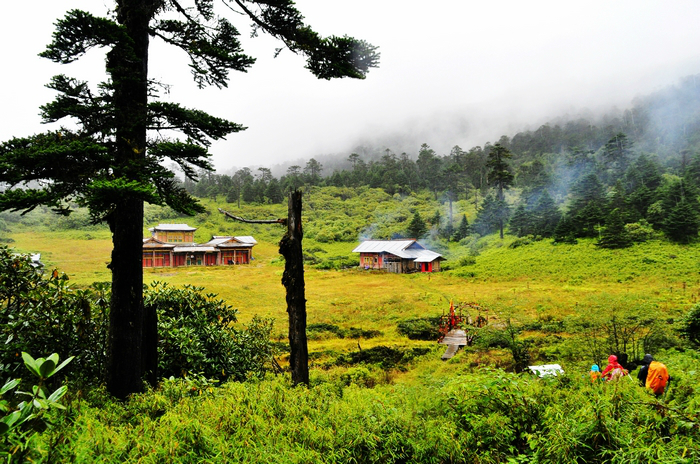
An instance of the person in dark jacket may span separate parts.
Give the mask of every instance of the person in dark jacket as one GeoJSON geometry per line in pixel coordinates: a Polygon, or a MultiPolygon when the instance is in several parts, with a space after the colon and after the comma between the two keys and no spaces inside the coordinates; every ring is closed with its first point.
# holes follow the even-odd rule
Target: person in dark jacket
{"type": "Polygon", "coordinates": [[[637,375],[639,381],[641,385],[645,387],[648,374],[649,364],[654,360],[652,354],[645,354],[641,362],[641,366],[637,375]]]}

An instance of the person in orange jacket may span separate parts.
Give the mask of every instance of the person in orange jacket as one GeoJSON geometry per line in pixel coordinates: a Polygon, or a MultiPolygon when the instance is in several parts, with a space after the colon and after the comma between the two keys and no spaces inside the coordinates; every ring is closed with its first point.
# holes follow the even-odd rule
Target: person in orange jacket
{"type": "Polygon", "coordinates": [[[655,361],[651,354],[646,354],[642,361],[642,365],[638,374],[638,379],[642,385],[651,390],[658,397],[663,394],[671,378],[668,373],[666,366],[662,363],[655,361]]]}

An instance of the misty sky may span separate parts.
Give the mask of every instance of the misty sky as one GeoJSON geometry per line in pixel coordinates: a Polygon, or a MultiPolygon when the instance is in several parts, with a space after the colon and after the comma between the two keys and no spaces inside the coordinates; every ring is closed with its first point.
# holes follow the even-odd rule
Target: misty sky
{"type": "MultiPolygon", "coordinates": [[[[259,60],[248,73],[232,73],[229,88],[198,90],[192,83],[185,55],[154,42],[151,52],[150,76],[173,86],[167,98],[249,127],[211,146],[216,168],[224,173],[233,167],[268,166],[336,153],[348,155],[361,146],[416,154],[421,143],[427,143],[443,156],[456,144],[466,149],[566,113],[628,106],[634,96],[677,83],[682,76],[700,73],[700,1],[608,0],[604,1],[438,0],[431,2],[408,0],[297,0],[297,5],[309,24],[323,35],[350,35],[380,46],[381,66],[370,71],[366,80],[319,81],[304,69],[304,59],[287,51],[273,58],[278,43],[267,37],[249,38],[248,20],[229,16],[241,32],[245,50],[259,60]]],[[[43,87],[55,73],[95,81],[104,77],[104,53],[91,51],[82,62],[63,67],[36,56],[51,41],[52,23],[68,9],[81,8],[102,15],[113,3],[107,0],[38,0],[30,2],[5,2],[0,20],[3,59],[0,140],[33,134],[48,129],[39,124],[38,106],[53,99],[53,92],[43,87]]]]}

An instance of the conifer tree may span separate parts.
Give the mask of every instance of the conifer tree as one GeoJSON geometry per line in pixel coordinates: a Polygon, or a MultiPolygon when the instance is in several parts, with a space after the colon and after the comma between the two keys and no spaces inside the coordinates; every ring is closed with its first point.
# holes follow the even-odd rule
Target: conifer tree
{"type": "Polygon", "coordinates": [[[631,151],[632,143],[624,133],[618,133],[609,140],[602,149],[602,158],[603,164],[609,169],[609,174],[613,180],[624,174],[629,164],[632,153],[631,151]]]}
{"type": "Polygon", "coordinates": [[[483,236],[500,230],[507,221],[509,216],[509,208],[504,200],[499,200],[494,194],[490,193],[484,199],[478,211],[473,227],[476,232],[483,236]]]}
{"type": "Polygon", "coordinates": [[[626,248],[632,244],[632,240],[625,228],[624,213],[616,208],[611,211],[607,219],[600,238],[596,243],[596,245],[602,248],[612,248],[610,249],[626,248]]]}
{"type": "Polygon", "coordinates": [[[520,202],[514,211],[509,221],[509,228],[510,232],[518,237],[522,237],[533,233],[532,220],[532,213],[527,210],[524,202],[520,202]]]}
{"type": "Polygon", "coordinates": [[[423,237],[427,233],[428,229],[425,221],[421,217],[417,210],[407,228],[407,232],[410,238],[419,239],[423,237]]]}
{"type": "Polygon", "coordinates": [[[489,152],[488,159],[486,164],[489,169],[488,176],[489,184],[496,189],[496,202],[492,205],[501,208],[493,213],[497,219],[501,239],[504,235],[503,230],[508,217],[508,208],[505,199],[505,195],[504,191],[510,187],[515,179],[507,162],[512,156],[511,152],[504,146],[497,142],[489,152]]]}
{"type": "Polygon", "coordinates": [[[0,145],[0,181],[8,186],[0,195],[0,210],[28,211],[45,204],[61,214],[69,214],[72,203],[89,208],[93,222],[107,222],[113,235],[113,250],[110,265],[112,278],[107,385],[109,392],[120,398],[143,389],[143,379],[156,382],[157,342],[155,314],[144,313],[142,294],[143,282],[141,264],[144,202],[168,205],[180,213],[194,214],[203,208],[181,188],[163,162],[173,160],[189,179],[196,177],[196,169],[210,169],[208,147],[212,141],[244,129],[241,125],[175,104],[157,101],[155,83],[148,78],[149,46],[153,37],[182,50],[189,58],[192,75],[197,86],[227,87],[229,71],[246,71],[256,60],[242,52],[236,27],[227,19],[214,13],[219,9],[253,21],[255,33],[266,33],[280,40],[288,50],[306,56],[306,66],[317,78],[364,78],[368,70],[379,62],[376,47],[349,37],[321,37],[308,26],[292,0],[268,1],[256,0],[115,0],[113,14],[102,18],[76,9],[57,22],[52,42],[41,55],[58,63],[68,64],[80,58],[91,48],[107,48],[106,70],[110,80],[95,87],[61,74],[53,78],[48,86],[59,93],[55,100],[41,108],[44,121],[51,122],[71,118],[79,123],[76,130],[63,129],[9,141],[0,145]],[[179,131],[185,139],[167,140],[160,131],[179,131]]]}
{"type": "Polygon", "coordinates": [[[555,243],[568,243],[573,244],[577,243],[576,236],[577,238],[577,231],[574,222],[573,214],[568,212],[563,215],[555,228],[553,238],[555,243]]]}
{"type": "Polygon", "coordinates": [[[546,189],[543,191],[534,209],[535,221],[533,233],[536,235],[544,237],[553,237],[555,229],[561,218],[561,213],[554,200],[546,189]]]}
{"type": "Polygon", "coordinates": [[[453,236],[453,241],[459,241],[465,238],[469,235],[470,231],[470,226],[467,218],[465,213],[465,215],[463,215],[459,225],[453,236]]]}

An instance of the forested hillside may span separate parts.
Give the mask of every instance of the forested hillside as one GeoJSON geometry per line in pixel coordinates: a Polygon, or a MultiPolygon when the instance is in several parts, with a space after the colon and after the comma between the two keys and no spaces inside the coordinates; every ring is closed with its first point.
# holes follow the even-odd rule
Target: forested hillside
{"type": "MultiPolygon", "coordinates": [[[[434,216],[422,215],[416,219],[433,226],[443,238],[459,240],[466,236],[465,227],[470,226],[469,232],[485,235],[505,228],[516,236],[554,237],[556,241],[572,242],[583,237],[597,238],[600,246],[614,248],[624,247],[660,232],[675,242],[686,243],[698,235],[700,205],[696,199],[700,176],[700,89],[697,76],[689,76],[676,85],[635,99],[627,109],[610,111],[602,115],[566,115],[555,118],[535,130],[526,130],[469,148],[454,146],[448,155],[436,153],[426,142],[413,153],[394,153],[390,147],[362,149],[365,154],[351,153],[337,162],[341,166],[331,172],[313,157],[303,166],[289,166],[285,175],[277,179],[269,168],[243,168],[231,175],[202,172],[199,182],[185,181],[186,190],[200,197],[223,195],[233,205],[282,203],[286,192],[296,188],[321,186],[379,188],[391,196],[427,191],[446,208],[434,216]],[[452,207],[456,200],[467,200],[475,209],[452,207]]],[[[328,239],[347,241],[357,240],[355,233],[338,233],[328,239]]],[[[409,232],[429,232],[419,224],[409,232]]],[[[389,234],[376,231],[373,238],[388,238],[389,234]]]]}

